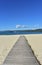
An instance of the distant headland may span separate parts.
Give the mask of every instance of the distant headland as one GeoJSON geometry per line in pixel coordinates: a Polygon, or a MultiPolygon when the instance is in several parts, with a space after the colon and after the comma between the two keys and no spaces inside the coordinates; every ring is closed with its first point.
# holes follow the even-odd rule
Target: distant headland
{"type": "Polygon", "coordinates": [[[11,35],[22,34],[33,34],[38,33],[42,33],[42,29],[37,29],[33,30],[12,30],[0,31],[0,35],[11,35]]]}

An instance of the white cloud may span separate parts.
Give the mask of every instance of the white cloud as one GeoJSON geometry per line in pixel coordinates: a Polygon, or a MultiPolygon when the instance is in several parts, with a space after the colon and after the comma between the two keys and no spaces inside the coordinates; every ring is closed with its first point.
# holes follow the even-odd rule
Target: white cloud
{"type": "Polygon", "coordinates": [[[28,28],[28,26],[26,25],[22,25],[22,28],[28,28]]]}
{"type": "Polygon", "coordinates": [[[26,25],[16,25],[16,28],[20,28],[31,29],[37,29],[41,27],[39,26],[41,25],[37,24],[32,26],[28,25],[30,26],[26,25]]]}
{"type": "Polygon", "coordinates": [[[26,25],[16,25],[16,28],[28,28],[28,26],[26,25]]]}
{"type": "Polygon", "coordinates": [[[35,25],[33,26],[35,27],[39,27],[39,24],[35,25]]]}
{"type": "Polygon", "coordinates": [[[16,28],[21,28],[21,25],[16,25],[16,28]]]}
{"type": "Polygon", "coordinates": [[[40,25],[38,24],[36,25],[34,25],[35,30],[36,29],[40,28],[40,25]]]}
{"type": "Polygon", "coordinates": [[[37,24],[33,26],[32,29],[39,29],[41,27],[39,26],[41,25],[37,24]]]}

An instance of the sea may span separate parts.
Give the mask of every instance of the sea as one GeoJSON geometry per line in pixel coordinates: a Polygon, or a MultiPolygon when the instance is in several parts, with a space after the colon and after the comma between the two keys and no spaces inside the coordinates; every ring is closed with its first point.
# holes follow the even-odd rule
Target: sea
{"type": "Polygon", "coordinates": [[[42,32],[29,32],[17,31],[0,31],[0,35],[15,35],[26,34],[42,34],[42,32]]]}

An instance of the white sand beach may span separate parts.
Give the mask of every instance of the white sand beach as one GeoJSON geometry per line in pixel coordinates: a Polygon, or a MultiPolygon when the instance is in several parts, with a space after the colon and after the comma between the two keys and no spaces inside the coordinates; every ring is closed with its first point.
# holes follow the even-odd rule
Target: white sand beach
{"type": "Polygon", "coordinates": [[[28,41],[28,42],[35,54],[35,55],[40,62],[41,64],[42,65],[42,34],[32,34],[30,35],[25,35],[25,36],[28,41]]]}
{"type": "Polygon", "coordinates": [[[0,65],[2,65],[2,64],[6,57],[9,52],[18,39],[19,37],[19,35],[0,35],[0,65]]]}
{"type": "MultiPolygon", "coordinates": [[[[2,65],[2,64],[4,61],[9,52],[18,39],[20,36],[21,35],[0,35],[0,65],[2,65]]],[[[35,54],[35,55],[40,62],[41,64],[42,65],[42,34],[30,34],[28,35],[24,35],[28,41],[29,44],[33,50],[35,54]]]]}

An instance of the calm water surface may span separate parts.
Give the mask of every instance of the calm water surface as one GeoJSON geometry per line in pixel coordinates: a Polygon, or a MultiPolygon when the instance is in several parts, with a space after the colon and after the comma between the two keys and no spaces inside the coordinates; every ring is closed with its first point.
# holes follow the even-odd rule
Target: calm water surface
{"type": "Polygon", "coordinates": [[[17,31],[17,32],[12,31],[10,32],[11,31],[7,32],[9,31],[5,32],[4,31],[2,32],[1,30],[0,35],[12,35],[23,34],[42,34],[42,32],[24,32],[20,31],[22,32],[17,31]]]}

